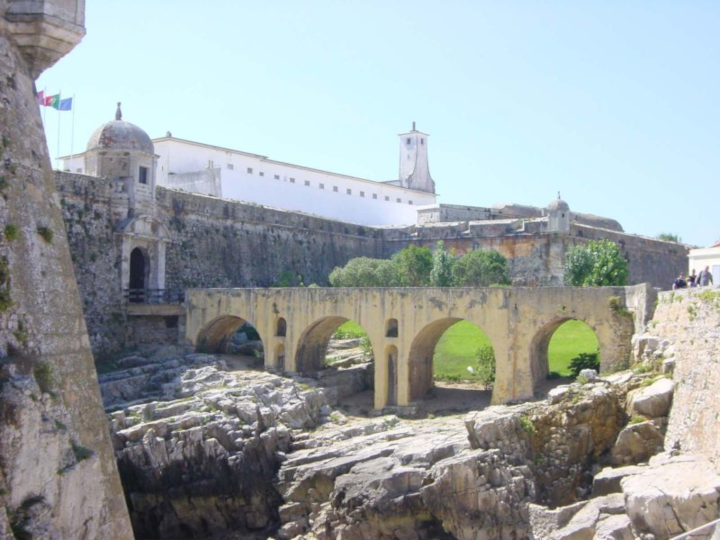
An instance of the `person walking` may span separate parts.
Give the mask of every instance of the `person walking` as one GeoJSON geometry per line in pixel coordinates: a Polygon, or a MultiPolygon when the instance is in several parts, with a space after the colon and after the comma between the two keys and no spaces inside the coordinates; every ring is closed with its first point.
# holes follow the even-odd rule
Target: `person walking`
{"type": "Polygon", "coordinates": [[[696,269],[692,269],[691,273],[688,277],[687,281],[689,288],[693,288],[697,286],[697,276],[695,270],[696,269]]]}
{"type": "Polygon", "coordinates": [[[697,285],[703,287],[714,284],[713,281],[713,276],[709,269],[709,266],[706,266],[704,270],[701,271],[697,278],[697,285]]]}
{"type": "Polygon", "coordinates": [[[682,273],[674,280],[672,288],[674,290],[687,288],[687,283],[684,278],[684,273],[682,273]]]}

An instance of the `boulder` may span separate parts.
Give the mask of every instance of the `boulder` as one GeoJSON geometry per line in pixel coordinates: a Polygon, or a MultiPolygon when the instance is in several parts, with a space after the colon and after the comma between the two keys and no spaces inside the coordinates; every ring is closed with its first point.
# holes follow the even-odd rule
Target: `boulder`
{"type": "Polygon", "coordinates": [[[649,418],[656,418],[668,416],[672,402],[672,398],[674,389],[674,382],[666,378],[662,378],[649,386],[635,390],[628,395],[628,413],[632,416],[640,415],[649,418]]]}
{"type": "Polygon", "coordinates": [[[662,451],[664,440],[664,423],[659,420],[652,420],[628,425],[621,431],[611,452],[611,460],[613,465],[633,465],[646,462],[653,456],[662,451]]]}
{"type": "MultiPolygon", "coordinates": [[[[673,456],[662,454],[651,459],[649,465],[643,473],[625,477],[621,482],[625,503],[626,511],[631,521],[636,535],[652,534],[656,540],[665,540],[717,519],[720,508],[720,478],[709,461],[705,457],[691,455],[673,456]]],[[[710,538],[711,530],[705,536],[697,535],[692,538],[710,538]]]]}
{"type": "Polygon", "coordinates": [[[621,484],[622,479],[629,476],[643,473],[647,467],[639,466],[627,466],[625,467],[612,468],[608,467],[604,469],[593,478],[592,492],[592,496],[595,497],[606,495],[613,493],[619,493],[622,491],[621,484]]]}

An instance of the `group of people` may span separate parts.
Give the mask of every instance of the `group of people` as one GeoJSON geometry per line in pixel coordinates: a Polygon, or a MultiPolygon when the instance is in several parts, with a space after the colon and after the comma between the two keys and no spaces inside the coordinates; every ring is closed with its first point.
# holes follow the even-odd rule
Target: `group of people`
{"type": "Polygon", "coordinates": [[[673,290],[686,288],[703,287],[713,285],[713,276],[709,269],[708,265],[700,273],[696,275],[694,268],[686,280],[683,272],[674,280],[672,288],[673,290]]]}

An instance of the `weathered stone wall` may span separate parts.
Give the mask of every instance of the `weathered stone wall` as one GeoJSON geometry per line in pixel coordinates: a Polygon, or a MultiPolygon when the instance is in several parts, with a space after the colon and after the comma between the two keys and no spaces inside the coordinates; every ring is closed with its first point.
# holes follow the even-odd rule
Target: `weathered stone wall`
{"type": "Polygon", "coordinates": [[[542,221],[499,220],[486,222],[467,222],[440,224],[424,227],[413,227],[384,230],[384,254],[389,256],[410,244],[433,247],[442,239],[447,247],[462,253],[479,248],[496,250],[508,258],[513,285],[545,286],[562,284],[565,252],[571,247],[596,239],[608,239],[618,243],[629,262],[629,284],[648,282],[655,287],[668,289],[678,273],[686,271],[688,249],[682,245],[605,229],[599,229],[576,223],[572,224],[569,234],[547,233],[542,221]]]}
{"type": "Polygon", "coordinates": [[[661,340],[670,341],[665,355],[674,354],[675,362],[674,374],[675,390],[665,444],[666,449],[678,448],[684,452],[702,454],[706,456],[714,463],[716,470],[720,471],[720,432],[717,428],[720,415],[720,400],[717,395],[720,384],[720,290],[711,288],[701,288],[661,293],[653,320],[649,324],[648,332],[661,340]]]}
{"type": "MultiPolygon", "coordinates": [[[[63,12],[52,12],[52,2],[33,2],[29,24],[16,27],[27,45],[21,50],[13,41],[13,20],[23,14],[15,10],[6,16],[7,2],[0,2],[0,213],[0,227],[4,233],[0,241],[0,435],[0,538],[133,538],[108,433],[81,306],[37,104],[33,77],[62,55],[47,49],[63,36],[70,40],[63,45],[62,53],[72,48],[72,23],[59,19],[63,12]],[[57,23],[57,34],[43,38],[43,32],[51,32],[57,23]],[[52,13],[51,19],[45,19],[43,13],[52,13]]],[[[80,1],[76,7],[82,12],[85,3],[80,1]]]]}

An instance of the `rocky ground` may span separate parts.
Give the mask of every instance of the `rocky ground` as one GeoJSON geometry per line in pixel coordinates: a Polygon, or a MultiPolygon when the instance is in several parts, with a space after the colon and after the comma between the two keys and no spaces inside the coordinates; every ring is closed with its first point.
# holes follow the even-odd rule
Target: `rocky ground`
{"type": "Polygon", "coordinates": [[[120,362],[125,369],[101,377],[122,477],[137,538],[205,538],[474,539],[667,538],[717,516],[720,480],[708,462],[695,456],[660,454],[673,388],[672,381],[655,373],[622,373],[606,379],[554,388],[546,399],[527,404],[486,408],[482,411],[413,420],[387,415],[367,419],[334,405],[346,394],[367,384],[368,368],[353,361],[314,380],[289,378],[253,369],[253,359],[195,354],[182,356],[172,349],[161,349],[150,355],[134,355],[120,362]]]}

